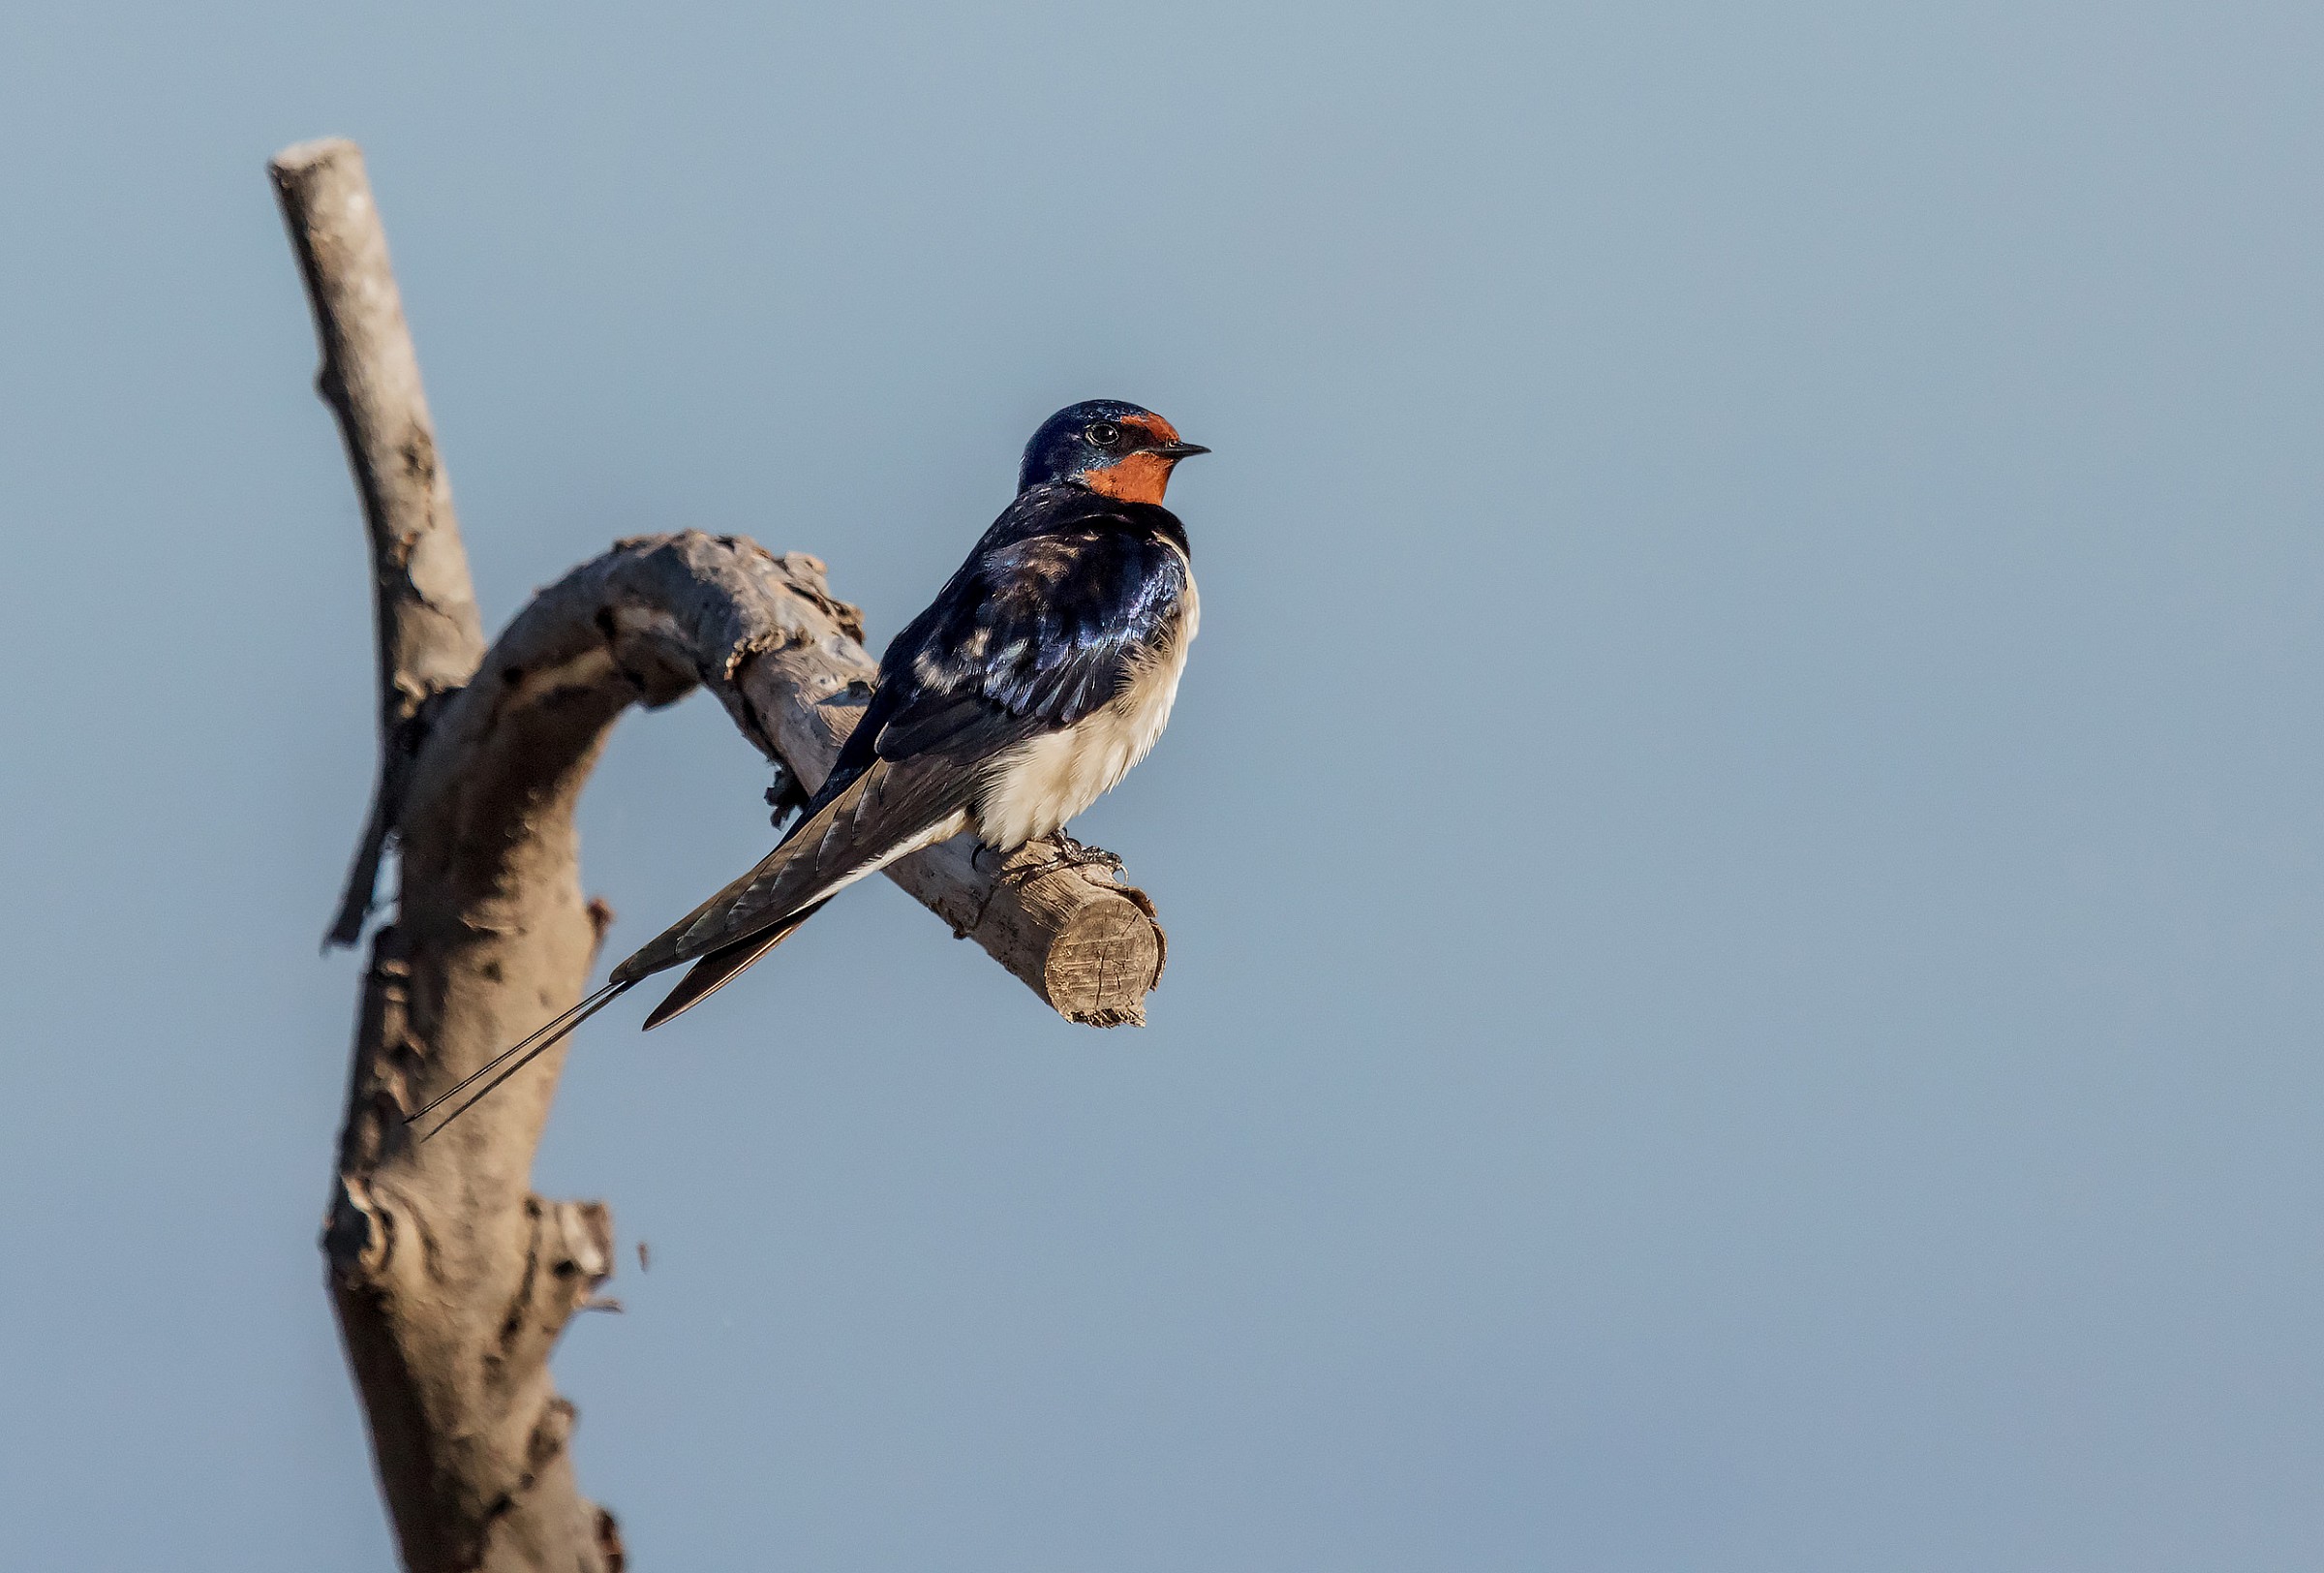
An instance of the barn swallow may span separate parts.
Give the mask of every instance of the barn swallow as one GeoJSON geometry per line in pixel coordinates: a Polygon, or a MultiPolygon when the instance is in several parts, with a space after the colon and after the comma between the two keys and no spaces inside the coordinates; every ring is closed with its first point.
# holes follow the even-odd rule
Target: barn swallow
{"type": "Polygon", "coordinates": [[[486,1075],[493,1079],[427,1133],[431,1135],[616,997],[649,976],[688,962],[691,968],[643,1023],[651,1030],[697,1003],[780,943],[841,889],[907,854],[967,831],[1002,853],[1055,832],[1113,786],[1152,748],[1168,722],[1200,612],[1185,530],[1162,501],[1176,464],[1209,449],[1184,441],[1164,417],[1130,403],[1098,399],[1054,414],[1025,447],[1017,493],[931,604],[888,644],[872,699],[844,744],[832,772],[766,859],[612,970],[605,986],[412,1115],[413,1123],[486,1075]]]}

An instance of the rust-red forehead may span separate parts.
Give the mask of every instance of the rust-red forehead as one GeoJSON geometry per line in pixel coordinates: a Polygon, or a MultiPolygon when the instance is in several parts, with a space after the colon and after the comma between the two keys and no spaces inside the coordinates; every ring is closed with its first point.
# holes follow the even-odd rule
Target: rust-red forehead
{"type": "Polygon", "coordinates": [[[1177,443],[1179,439],[1179,435],[1174,426],[1160,416],[1147,412],[1123,416],[1118,424],[1144,430],[1160,443],[1177,443]]]}

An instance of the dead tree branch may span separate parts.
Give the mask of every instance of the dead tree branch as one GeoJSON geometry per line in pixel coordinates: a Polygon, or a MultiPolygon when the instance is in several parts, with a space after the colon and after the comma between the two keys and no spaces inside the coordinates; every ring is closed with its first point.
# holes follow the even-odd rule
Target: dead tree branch
{"type": "MultiPolygon", "coordinates": [[[[371,531],[378,613],[382,769],[334,938],[357,936],[387,836],[401,847],[398,914],[374,936],[325,1241],[331,1291],[406,1566],[417,1572],[558,1568],[611,1573],[625,1558],[614,1518],[580,1496],[567,1452],[576,1410],[551,1384],[547,1356],[566,1324],[613,1272],[613,1220],[602,1204],[547,1201],[530,1191],[530,1170],[566,1054],[558,1048],[423,1148],[412,1143],[403,1117],[581,995],[611,911],[582,895],[572,811],[612,725],[629,704],[662,705],[705,685],[762,755],[808,787],[821,783],[875,677],[855,610],[831,597],[816,560],[695,532],[626,541],[539,594],[486,652],[464,555],[359,151],[332,140],[286,150],[272,171],[308,286],[325,359],[319,386],[339,418],[371,531]]],[[[1074,1020],[1105,1025],[1138,1021],[1163,961],[1163,939],[1146,896],[1086,867],[1027,876],[1056,848],[1036,843],[1000,866],[963,838],[899,863],[891,877],[1074,1020]]]]}
{"type": "Polygon", "coordinates": [[[343,139],[324,139],[285,149],[269,167],[311,301],[322,356],[317,391],[336,415],[363,509],[372,552],[382,755],[372,809],[326,942],[348,947],[358,940],[428,704],[466,682],[482,656],[485,642],[444,469],[440,460],[414,351],[359,149],[343,139]]]}

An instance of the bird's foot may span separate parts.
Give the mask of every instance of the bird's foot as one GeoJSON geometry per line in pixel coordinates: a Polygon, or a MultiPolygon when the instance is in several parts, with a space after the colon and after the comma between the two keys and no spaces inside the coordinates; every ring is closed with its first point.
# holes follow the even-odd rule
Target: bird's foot
{"type": "Polygon", "coordinates": [[[1052,837],[1059,848],[1058,854],[1040,863],[1012,871],[1012,876],[1022,881],[1042,877],[1063,869],[1101,866],[1117,875],[1124,870],[1123,860],[1116,854],[1103,848],[1089,847],[1061,830],[1052,837]]]}

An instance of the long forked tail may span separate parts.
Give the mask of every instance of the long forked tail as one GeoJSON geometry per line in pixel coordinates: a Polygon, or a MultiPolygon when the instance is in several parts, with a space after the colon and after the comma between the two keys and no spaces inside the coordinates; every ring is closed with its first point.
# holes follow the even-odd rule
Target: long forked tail
{"type": "MultiPolygon", "coordinates": [[[[406,1118],[406,1127],[416,1126],[430,1114],[473,1087],[476,1089],[416,1139],[423,1144],[517,1073],[540,1054],[559,1043],[607,1004],[643,979],[639,976],[619,976],[471,1072],[406,1118]]],[[[826,903],[819,900],[788,919],[761,933],[702,957],[671,994],[650,1014],[643,1026],[649,1031],[690,1008],[788,937],[826,903]]]]}
{"type": "Polygon", "coordinates": [[[409,1128],[480,1080],[489,1079],[416,1139],[424,1144],[538,1056],[565,1038],[596,1012],[633,985],[633,979],[608,983],[507,1049],[501,1052],[405,1119],[409,1128]]]}
{"type": "Polygon", "coordinates": [[[484,1083],[417,1139],[425,1142],[639,980],[688,961],[695,964],[643,1025],[651,1029],[692,1007],[789,936],[839,890],[916,848],[963,829],[965,806],[977,786],[978,775],[947,756],[896,763],[878,759],[813,814],[797,824],[765,859],[613,970],[609,983],[507,1050],[503,1051],[406,1119],[409,1127],[480,1081],[484,1083]]]}

